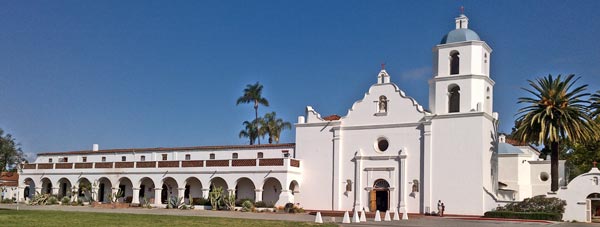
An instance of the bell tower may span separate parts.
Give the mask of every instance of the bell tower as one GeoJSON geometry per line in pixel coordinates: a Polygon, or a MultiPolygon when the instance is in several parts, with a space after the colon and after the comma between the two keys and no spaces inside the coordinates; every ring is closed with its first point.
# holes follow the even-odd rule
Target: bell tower
{"type": "Polygon", "coordinates": [[[492,49],[488,46],[486,42],[482,41],[476,32],[468,28],[469,20],[464,14],[460,14],[455,20],[455,29],[451,31],[444,37],[440,43],[433,48],[433,78],[429,81],[430,87],[429,100],[430,110],[435,114],[445,114],[475,112],[485,112],[491,115],[493,111],[493,89],[494,81],[490,79],[489,70],[492,49]]]}

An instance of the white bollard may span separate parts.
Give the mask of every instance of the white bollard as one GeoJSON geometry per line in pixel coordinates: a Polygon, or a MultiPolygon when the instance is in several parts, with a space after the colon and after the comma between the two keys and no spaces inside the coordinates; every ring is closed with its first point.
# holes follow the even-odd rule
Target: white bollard
{"type": "Polygon", "coordinates": [[[354,210],[353,216],[352,218],[352,222],[355,223],[360,223],[360,219],[359,214],[357,210],[354,210]]]}
{"type": "Polygon", "coordinates": [[[397,208],[395,208],[394,211],[394,215],[393,220],[400,220],[399,213],[397,208]]]}
{"type": "Polygon", "coordinates": [[[403,210],[402,220],[408,220],[407,210],[405,207],[403,210]]]}
{"type": "Polygon", "coordinates": [[[315,223],[323,223],[322,217],[320,212],[317,212],[315,220],[315,223]]]}
{"type": "Polygon", "coordinates": [[[387,210],[384,217],[384,221],[391,221],[390,213],[389,210],[387,210]]]}
{"type": "Polygon", "coordinates": [[[350,220],[348,212],[346,211],[344,214],[343,220],[342,223],[351,223],[350,220]]]}
{"type": "Polygon", "coordinates": [[[366,214],[364,208],[361,212],[360,221],[362,222],[366,222],[366,214]]]}
{"type": "Polygon", "coordinates": [[[381,220],[380,214],[379,210],[376,210],[374,221],[376,222],[380,222],[381,220]]]}

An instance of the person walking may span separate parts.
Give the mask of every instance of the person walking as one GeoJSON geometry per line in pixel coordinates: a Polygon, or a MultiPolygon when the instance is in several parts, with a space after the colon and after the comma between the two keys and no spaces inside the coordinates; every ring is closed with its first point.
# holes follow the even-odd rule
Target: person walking
{"type": "Polygon", "coordinates": [[[441,217],[445,216],[444,215],[445,210],[445,206],[444,203],[441,203],[441,217]]]}
{"type": "Polygon", "coordinates": [[[438,200],[437,207],[437,212],[438,216],[441,215],[442,208],[442,204],[441,200],[438,200]]]}

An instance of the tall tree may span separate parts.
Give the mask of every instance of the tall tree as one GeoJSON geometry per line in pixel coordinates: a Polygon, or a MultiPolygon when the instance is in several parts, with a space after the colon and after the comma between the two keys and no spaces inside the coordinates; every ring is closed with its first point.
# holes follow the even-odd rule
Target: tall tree
{"type": "Polygon", "coordinates": [[[10,168],[23,161],[25,161],[25,156],[21,148],[19,143],[15,142],[15,138],[13,138],[11,134],[4,135],[4,131],[0,128],[0,172],[6,171],[10,168]]]}
{"type": "Polygon", "coordinates": [[[280,118],[277,118],[276,113],[277,112],[272,112],[270,113],[266,113],[264,117],[263,116],[263,121],[261,126],[269,137],[268,139],[269,143],[270,144],[274,143],[272,142],[279,143],[281,131],[287,129],[291,129],[291,123],[287,122],[280,118]]]}
{"type": "MultiPolygon", "coordinates": [[[[244,92],[242,96],[237,99],[236,105],[249,103],[253,103],[254,105],[255,115],[255,119],[254,123],[255,123],[254,129],[258,130],[259,129],[258,122],[258,109],[259,105],[262,105],[268,107],[269,103],[267,99],[263,97],[262,96],[262,92],[263,86],[257,82],[254,84],[248,84],[244,90],[244,92]]],[[[258,136],[258,144],[260,144],[260,139],[258,136]]]]}
{"type": "Polygon", "coordinates": [[[517,115],[520,115],[517,120],[515,137],[524,142],[528,142],[546,145],[550,145],[551,153],[551,190],[554,191],[558,190],[558,174],[559,142],[569,139],[571,141],[584,141],[593,137],[594,133],[593,124],[588,114],[588,101],[584,99],[590,94],[585,92],[587,85],[573,87],[579,78],[575,79],[573,73],[565,78],[560,75],[555,78],[550,75],[547,77],[539,78],[534,81],[527,80],[531,88],[522,88],[534,97],[519,97],[518,104],[528,104],[519,110],[517,115]]]}
{"type": "Polygon", "coordinates": [[[258,134],[259,130],[256,127],[257,124],[253,123],[255,122],[244,121],[243,124],[245,128],[246,129],[241,130],[239,134],[239,136],[240,138],[245,137],[249,139],[249,144],[252,145],[254,144],[259,135],[258,134]]]}

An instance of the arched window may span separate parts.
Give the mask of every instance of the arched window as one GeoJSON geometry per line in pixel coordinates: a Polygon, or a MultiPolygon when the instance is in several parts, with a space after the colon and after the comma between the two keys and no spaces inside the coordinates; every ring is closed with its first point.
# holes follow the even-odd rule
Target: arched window
{"type": "Polygon", "coordinates": [[[232,155],[232,159],[238,159],[238,153],[233,153],[232,155]]]}
{"type": "Polygon", "coordinates": [[[451,113],[460,112],[460,87],[454,84],[454,85],[449,86],[448,90],[449,94],[449,108],[448,112],[451,113]]]}
{"type": "Polygon", "coordinates": [[[451,75],[455,75],[459,74],[459,63],[460,61],[459,52],[455,51],[452,51],[450,54],[450,73],[451,75]]]}
{"type": "Polygon", "coordinates": [[[191,160],[191,155],[190,154],[186,154],[185,156],[185,160],[191,160]]]}
{"type": "Polygon", "coordinates": [[[257,154],[257,158],[260,158],[258,159],[263,158],[264,154],[263,156],[263,152],[258,152],[257,154]]]}
{"type": "Polygon", "coordinates": [[[379,189],[388,189],[390,186],[388,182],[386,180],[382,179],[377,179],[379,180],[376,180],[374,184],[374,188],[379,189]]]}

